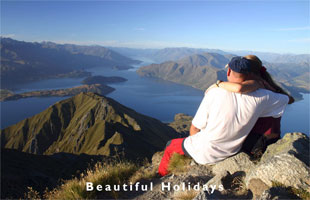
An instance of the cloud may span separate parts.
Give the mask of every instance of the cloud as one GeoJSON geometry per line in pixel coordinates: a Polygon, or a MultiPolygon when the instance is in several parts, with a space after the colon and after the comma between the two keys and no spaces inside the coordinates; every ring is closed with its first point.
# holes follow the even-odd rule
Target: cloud
{"type": "Polygon", "coordinates": [[[9,38],[13,38],[17,35],[13,34],[3,34],[5,35],[1,34],[1,37],[9,38]]]}
{"type": "Polygon", "coordinates": [[[145,28],[140,27],[138,28],[134,28],[134,31],[145,31],[145,28]]]}
{"type": "Polygon", "coordinates": [[[275,29],[275,31],[297,31],[310,30],[310,26],[307,26],[303,27],[297,27],[283,28],[275,29]]]}

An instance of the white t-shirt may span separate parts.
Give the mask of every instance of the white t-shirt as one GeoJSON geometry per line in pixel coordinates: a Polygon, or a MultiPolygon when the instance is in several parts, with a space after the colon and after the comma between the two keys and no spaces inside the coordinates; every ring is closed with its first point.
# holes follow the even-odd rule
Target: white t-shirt
{"type": "Polygon", "coordinates": [[[254,126],[259,117],[269,117],[271,116],[276,118],[282,116],[285,108],[289,100],[288,96],[276,93],[263,89],[259,89],[251,93],[243,94],[230,92],[220,88],[213,88],[205,95],[195,116],[192,122],[193,125],[201,131],[192,136],[187,137],[184,142],[184,147],[189,154],[196,162],[200,164],[214,163],[237,153],[241,148],[243,142],[254,126]]]}

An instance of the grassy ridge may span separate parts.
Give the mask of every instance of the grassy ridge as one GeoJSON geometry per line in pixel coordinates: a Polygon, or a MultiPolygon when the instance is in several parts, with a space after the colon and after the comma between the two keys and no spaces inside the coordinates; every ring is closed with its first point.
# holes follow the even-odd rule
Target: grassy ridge
{"type": "Polygon", "coordinates": [[[92,93],[80,93],[80,94],[68,99],[59,102],[40,113],[30,118],[24,120],[1,131],[1,147],[15,149],[29,153],[50,155],[55,153],[62,152],[77,154],[84,153],[91,155],[101,155],[112,156],[124,151],[126,157],[135,159],[140,158],[150,157],[157,151],[162,150],[169,139],[178,137],[178,134],[170,127],[153,118],[138,113],[131,109],[126,107],[111,99],[92,93]]]}

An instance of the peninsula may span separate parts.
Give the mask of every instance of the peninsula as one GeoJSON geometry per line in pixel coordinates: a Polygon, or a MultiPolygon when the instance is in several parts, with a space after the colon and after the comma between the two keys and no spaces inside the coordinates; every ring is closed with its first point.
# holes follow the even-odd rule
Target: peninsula
{"type": "Polygon", "coordinates": [[[22,98],[39,97],[49,97],[53,96],[54,97],[73,96],[78,94],[82,92],[91,92],[96,93],[101,95],[105,95],[114,91],[115,89],[109,86],[102,84],[91,84],[89,85],[83,85],[75,87],[63,89],[50,90],[34,91],[17,94],[16,94],[12,92],[1,93],[0,101],[2,101],[17,100],[22,98]]]}

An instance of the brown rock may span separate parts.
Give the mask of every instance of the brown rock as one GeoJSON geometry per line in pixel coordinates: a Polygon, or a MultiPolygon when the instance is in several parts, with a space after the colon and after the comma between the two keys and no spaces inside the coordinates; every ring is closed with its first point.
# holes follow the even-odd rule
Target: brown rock
{"type": "Polygon", "coordinates": [[[249,183],[248,188],[249,189],[252,191],[254,198],[255,200],[256,198],[257,197],[261,196],[264,191],[270,188],[268,185],[267,185],[261,180],[257,178],[253,179],[251,179],[249,183]]]}

